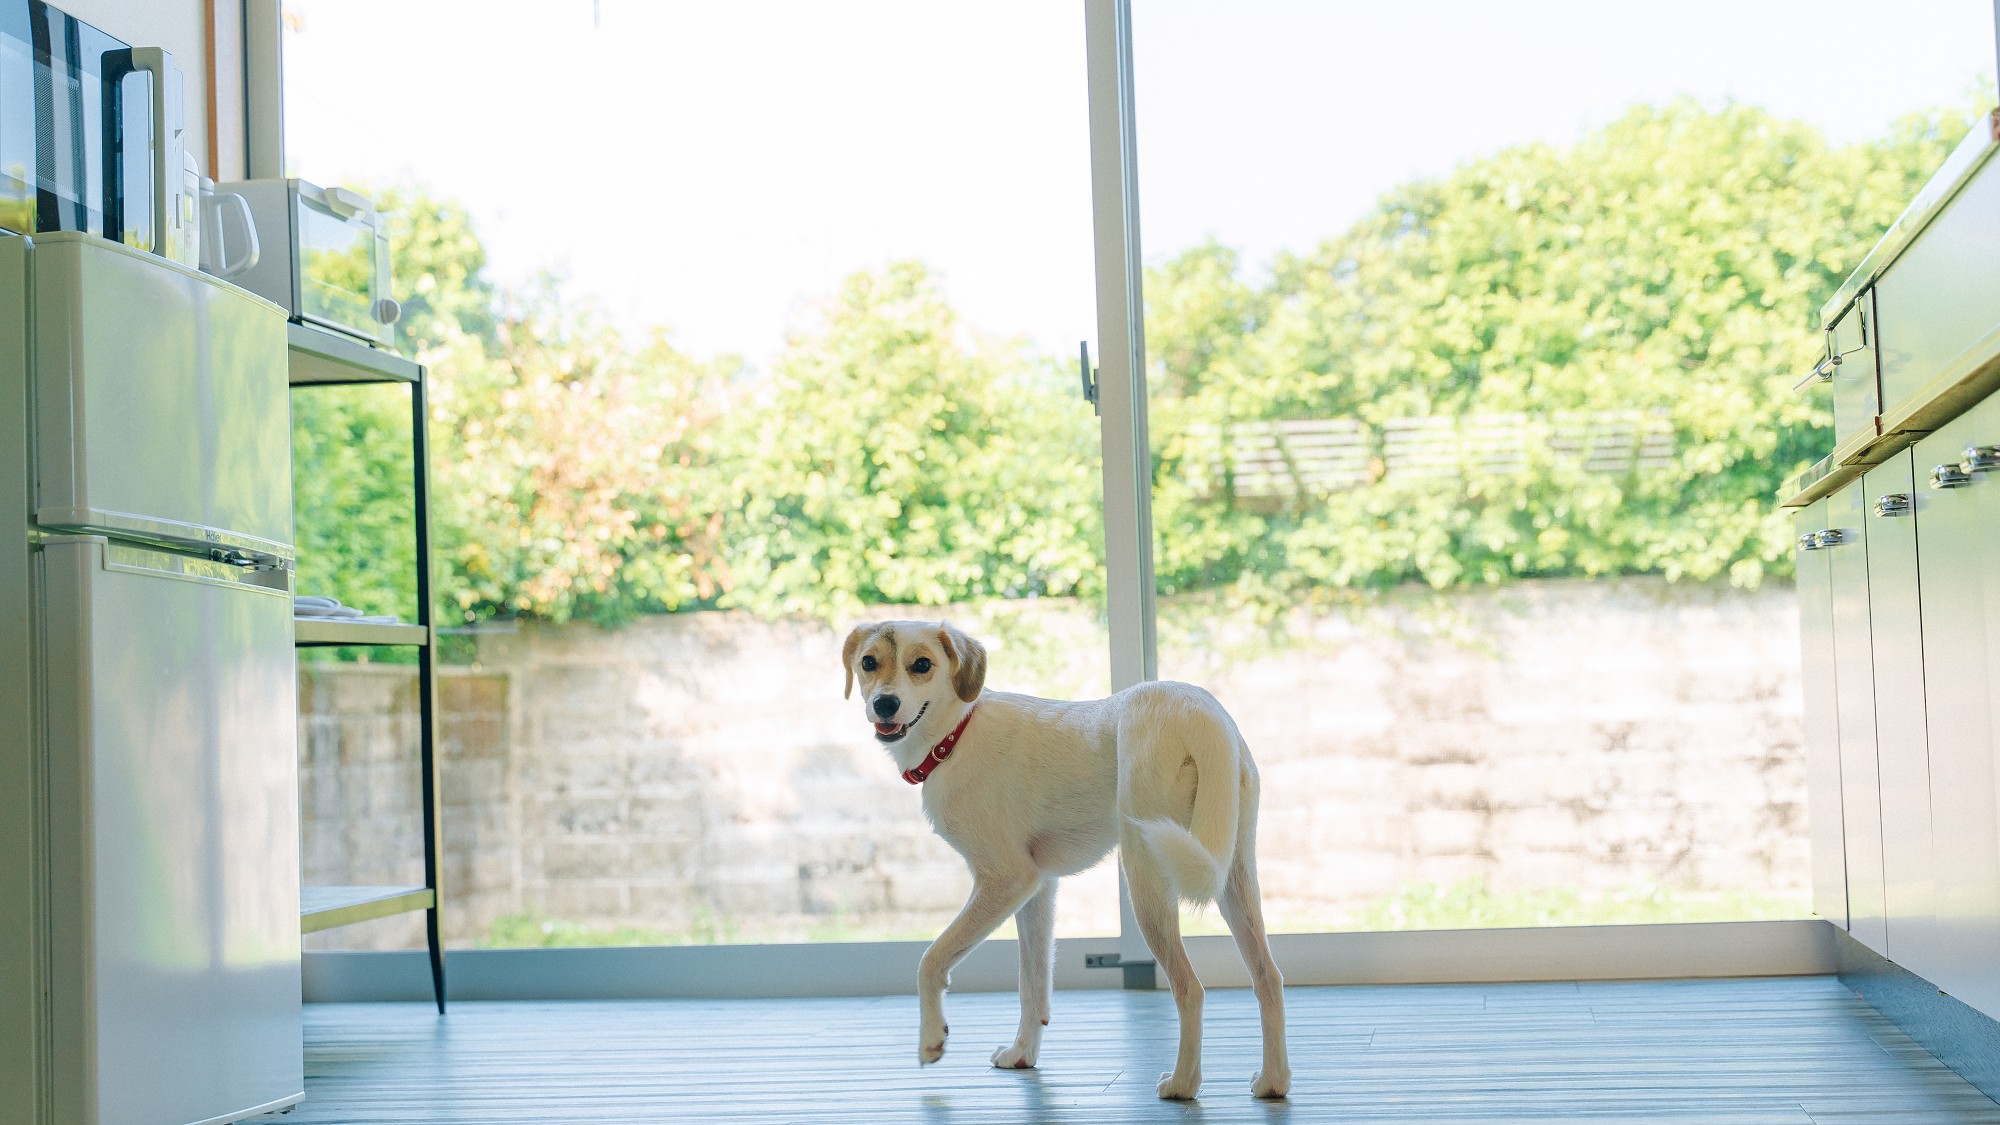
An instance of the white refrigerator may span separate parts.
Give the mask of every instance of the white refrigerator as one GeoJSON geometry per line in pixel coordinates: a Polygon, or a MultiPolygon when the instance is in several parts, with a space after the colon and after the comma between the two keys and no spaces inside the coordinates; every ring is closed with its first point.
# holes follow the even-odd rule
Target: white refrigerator
{"type": "Polygon", "coordinates": [[[0,1122],[40,1125],[170,1125],[231,1121],[289,1105],[302,1097],[295,655],[292,641],[290,435],[284,313],[271,303],[192,269],[84,233],[0,238],[0,575],[0,1122]]]}

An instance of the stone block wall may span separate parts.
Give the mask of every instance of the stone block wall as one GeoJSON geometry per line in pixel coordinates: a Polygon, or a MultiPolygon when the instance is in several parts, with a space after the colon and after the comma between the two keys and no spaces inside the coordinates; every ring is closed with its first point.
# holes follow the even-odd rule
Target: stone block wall
{"type": "Polygon", "coordinates": [[[1496,894],[1567,888],[1588,895],[1656,886],[1691,895],[1754,895],[1806,904],[1808,876],[1796,606],[1788,586],[1756,592],[1632,579],[1619,581],[1530,583],[1445,597],[1399,594],[1355,614],[1292,621],[1287,648],[1273,650],[1250,630],[1209,627],[1162,643],[1161,675],[1204,682],[1231,707],[1260,764],[1266,793],[1260,835],[1264,887],[1275,925],[1304,926],[1418,884],[1444,886],[1475,877],[1496,894]]]}
{"type": "MultiPolygon", "coordinates": [[[[1259,847],[1267,907],[1278,928],[1323,929],[1408,886],[1479,879],[1496,894],[1559,888],[1590,895],[1652,885],[1694,894],[1746,893],[1806,902],[1807,871],[1796,608],[1788,586],[1755,591],[1633,580],[1526,583],[1486,592],[1399,592],[1350,611],[1295,615],[1277,624],[1170,604],[1162,619],[1161,675],[1208,685],[1232,710],[1261,767],[1264,791],[1259,847]]],[[[840,690],[839,633],[720,611],[645,619],[619,630],[534,624],[482,639],[476,666],[447,670],[442,687],[448,938],[457,945],[483,941],[501,918],[638,930],[688,941],[929,936],[960,906],[970,881],[840,690]]],[[[392,881],[416,854],[413,674],[380,666],[316,665],[301,670],[301,740],[308,881],[392,881]]],[[[1087,611],[1050,601],[948,613],[994,641],[990,686],[1070,696],[1102,691],[1104,635],[1087,611]]],[[[1116,932],[1115,871],[1105,865],[1065,883],[1058,915],[1067,934],[1116,932]]],[[[405,947],[422,942],[413,918],[315,935],[315,947],[405,947]]]]}
{"type": "MultiPolygon", "coordinates": [[[[422,809],[415,666],[317,662],[301,662],[299,727],[303,878],[306,884],[421,885],[423,881],[422,809]]],[[[439,682],[441,775],[445,851],[442,883],[449,889],[445,923],[454,944],[467,944],[494,919],[519,909],[519,825],[510,773],[507,677],[466,668],[444,668],[439,682]]],[[[307,949],[411,948],[424,945],[423,915],[411,913],[306,936],[307,949]]]]}

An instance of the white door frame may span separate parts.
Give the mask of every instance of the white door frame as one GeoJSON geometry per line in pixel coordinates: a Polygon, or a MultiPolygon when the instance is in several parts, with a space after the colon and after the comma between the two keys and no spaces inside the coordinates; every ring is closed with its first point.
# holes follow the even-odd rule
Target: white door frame
{"type": "MultiPolygon", "coordinates": [[[[1150,444],[1148,432],[1141,255],[1129,0],[1085,0],[1085,27],[1099,360],[1097,399],[1101,422],[1103,503],[1111,680],[1114,691],[1157,678],[1150,444]]],[[[1151,955],[1141,936],[1121,870],[1119,886],[1121,925],[1118,955],[1127,988],[1157,988],[1151,955]]]]}
{"type": "MultiPolygon", "coordinates": [[[[1273,950],[1288,986],[1322,986],[1826,975],[1840,972],[1842,936],[1830,922],[1814,920],[1271,935],[1273,950]]],[[[911,995],[926,941],[801,944],[451,950],[448,995],[453,1001],[911,995]]],[[[306,952],[303,991],[308,1002],[431,1001],[432,984],[426,951],[419,949],[384,952],[306,952]]],[[[1017,988],[1018,948],[1012,939],[988,939],[951,973],[952,992],[1008,992],[1017,988]]],[[[1057,989],[1114,988],[1115,976],[1085,963],[1116,950],[1118,938],[1061,939],[1053,980],[1057,989]]],[[[1248,973],[1231,937],[1203,934],[1185,939],[1191,961],[1206,988],[1248,987],[1248,973]]]]}
{"type": "Polygon", "coordinates": [[[1132,77],[1129,0],[1086,0],[1087,65],[1099,362],[1098,403],[1101,415],[1103,493],[1112,688],[1118,691],[1156,677],[1151,504],[1151,458],[1148,433],[1140,233],[1132,77]]]}
{"type": "MultiPolygon", "coordinates": [[[[1156,677],[1151,492],[1129,0],[1084,0],[1094,232],[1111,682],[1117,690],[1156,677]]],[[[1832,973],[1839,968],[1833,926],[1815,919],[1766,922],[1272,935],[1290,984],[1604,979],[1832,973]]],[[[907,994],[925,943],[869,943],[603,949],[452,950],[454,998],[554,998],[907,994]]],[[[307,1000],[429,1000],[429,967],[423,951],[305,953],[307,1000]]],[[[1056,978],[1059,987],[1105,987],[1110,974],[1085,969],[1085,959],[1117,954],[1128,986],[1152,987],[1153,968],[1121,881],[1121,936],[1065,940],[1056,978]]],[[[258,71],[257,48],[275,55],[275,22],[248,44],[252,170],[281,158],[276,66],[258,71]]],[[[957,990],[1012,989],[1016,970],[1014,942],[993,940],[981,945],[953,977],[957,990]]],[[[1243,985],[1241,963],[1227,937],[1190,937],[1190,954],[1211,986],[1243,985]]],[[[276,11],[274,0],[253,0],[253,6],[276,11]]]]}

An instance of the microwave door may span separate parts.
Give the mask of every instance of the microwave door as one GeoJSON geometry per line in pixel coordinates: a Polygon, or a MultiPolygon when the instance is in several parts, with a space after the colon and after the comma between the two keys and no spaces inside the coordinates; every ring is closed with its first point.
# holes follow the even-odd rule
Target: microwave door
{"type": "Polygon", "coordinates": [[[375,323],[372,287],[378,253],[373,228],[349,221],[301,191],[296,208],[298,258],[296,311],[301,318],[347,332],[375,323]]]}
{"type": "Polygon", "coordinates": [[[40,231],[72,230],[104,235],[105,174],[104,57],[127,47],[120,41],[39,1],[29,6],[35,63],[38,152],[37,227],[40,231]]]}
{"type": "Polygon", "coordinates": [[[101,215],[94,214],[87,201],[98,197],[87,190],[89,138],[84,135],[96,116],[83,110],[84,89],[78,71],[82,62],[73,20],[41,3],[31,3],[38,141],[37,194],[37,231],[76,230],[102,234],[101,215]]]}

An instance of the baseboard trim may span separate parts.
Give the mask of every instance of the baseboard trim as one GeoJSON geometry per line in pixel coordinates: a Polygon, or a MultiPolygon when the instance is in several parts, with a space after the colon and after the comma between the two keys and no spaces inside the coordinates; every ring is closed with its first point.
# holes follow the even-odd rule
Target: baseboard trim
{"type": "MultiPolygon", "coordinates": [[[[1294,935],[1273,936],[1273,953],[1288,983],[1296,985],[1400,984],[1807,975],[1832,975],[1840,966],[1834,927],[1818,919],[1790,921],[1294,935]]],[[[734,998],[911,994],[924,942],[750,946],[461,950],[448,952],[448,995],[455,1000],[734,998]]],[[[429,1000],[429,962],[422,951],[306,953],[303,967],[307,1002],[429,1000]]],[[[1016,943],[994,939],[978,947],[952,974],[954,991],[1006,991],[1017,987],[1016,943]]],[[[1057,988],[1120,988],[1125,976],[1118,968],[1084,968],[1085,955],[1119,952],[1116,937],[1059,941],[1055,982],[1057,988]]],[[[1249,978],[1230,937],[1204,936],[1187,939],[1189,954],[1201,979],[1210,987],[1247,987],[1249,978]]]]}
{"type": "Polygon", "coordinates": [[[1839,979],[1932,1055],[1992,1099],[2000,1102],[2000,1022],[1938,989],[1935,984],[1876,954],[1844,931],[1832,927],[1839,956],[1839,979]]]}

